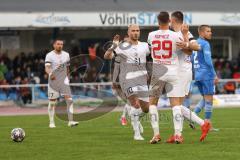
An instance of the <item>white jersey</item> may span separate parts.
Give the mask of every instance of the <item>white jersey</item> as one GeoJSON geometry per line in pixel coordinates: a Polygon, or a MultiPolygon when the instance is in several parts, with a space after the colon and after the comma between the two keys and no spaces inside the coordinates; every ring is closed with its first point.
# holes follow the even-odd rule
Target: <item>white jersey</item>
{"type": "Polygon", "coordinates": [[[115,50],[115,51],[117,55],[121,55],[125,57],[126,58],[126,62],[128,63],[141,64],[146,63],[146,56],[150,54],[150,52],[149,48],[148,43],[144,42],[141,42],[139,40],[137,45],[131,45],[127,42],[124,42],[119,45],[115,50]]]}
{"type": "Polygon", "coordinates": [[[120,81],[124,81],[121,78],[127,77],[125,78],[128,79],[129,79],[138,77],[147,74],[146,65],[146,58],[150,53],[148,43],[138,41],[138,44],[136,45],[132,45],[127,42],[124,42],[119,45],[115,50],[116,54],[119,55],[121,63],[120,64],[120,69],[121,67],[120,73],[120,81]]]}
{"type": "Polygon", "coordinates": [[[182,41],[182,39],[177,33],[170,30],[155,30],[157,31],[150,32],[148,36],[148,42],[150,46],[151,44],[151,50],[152,54],[153,62],[154,63],[162,64],[168,68],[168,70],[174,70],[178,69],[179,65],[179,61],[178,56],[179,49],[177,49],[176,42],[178,42],[182,41]]]}
{"type": "Polygon", "coordinates": [[[70,61],[69,53],[65,52],[66,51],[61,51],[60,55],[59,53],[58,55],[54,50],[50,52],[46,55],[45,61],[45,65],[51,65],[51,68],[53,72],[59,65],[66,64],[70,61]]]}
{"type": "MultiPolygon", "coordinates": [[[[192,69],[191,56],[186,54],[185,53],[181,51],[180,53],[179,51],[179,58],[180,72],[185,73],[187,71],[191,71],[192,73],[192,69]]],[[[177,32],[175,33],[177,33],[179,37],[183,38],[183,35],[181,31],[177,32]]],[[[193,35],[189,32],[188,33],[188,39],[193,39],[193,35]]]]}

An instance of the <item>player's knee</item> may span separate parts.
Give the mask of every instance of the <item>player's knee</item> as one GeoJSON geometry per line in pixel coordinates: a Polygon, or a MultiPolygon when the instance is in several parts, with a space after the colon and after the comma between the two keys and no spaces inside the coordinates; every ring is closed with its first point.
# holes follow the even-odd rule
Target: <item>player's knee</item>
{"type": "Polygon", "coordinates": [[[50,100],[48,106],[48,110],[49,112],[54,110],[54,109],[56,106],[57,101],[55,100],[50,100]]]}
{"type": "Polygon", "coordinates": [[[51,100],[49,101],[49,105],[48,109],[53,109],[56,105],[56,100],[51,100]]]}
{"type": "Polygon", "coordinates": [[[71,98],[67,98],[66,101],[67,105],[69,105],[73,104],[73,99],[71,98]]]}

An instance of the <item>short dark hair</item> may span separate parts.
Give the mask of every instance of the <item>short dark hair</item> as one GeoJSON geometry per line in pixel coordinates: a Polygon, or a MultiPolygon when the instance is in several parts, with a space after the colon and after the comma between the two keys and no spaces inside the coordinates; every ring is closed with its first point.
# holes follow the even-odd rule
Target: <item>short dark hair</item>
{"type": "Polygon", "coordinates": [[[169,13],[165,11],[163,11],[159,13],[158,16],[157,15],[159,25],[162,24],[168,24],[169,22],[169,13]]]}
{"type": "Polygon", "coordinates": [[[64,41],[64,40],[60,38],[56,38],[54,39],[53,40],[53,44],[57,43],[55,42],[58,41],[64,41]]]}
{"type": "Polygon", "coordinates": [[[183,23],[184,17],[184,16],[183,12],[180,11],[176,11],[172,13],[171,16],[172,17],[174,17],[178,23],[183,23]]]}
{"type": "Polygon", "coordinates": [[[208,25],[204,24],[205,25],[201,25],[198,27],[198,31],[201,32],[205,30],[205,28],[212,28],[208,25]]]}

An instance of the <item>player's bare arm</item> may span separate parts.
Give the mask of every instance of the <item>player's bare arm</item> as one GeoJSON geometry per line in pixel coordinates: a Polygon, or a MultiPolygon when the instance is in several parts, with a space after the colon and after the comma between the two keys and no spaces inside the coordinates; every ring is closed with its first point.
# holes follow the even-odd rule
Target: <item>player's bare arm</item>
{"type": "Polygon", "coordinates": [[[52,65],[49,64],[45,65],[45,71],[48,75],[48,77],[49,75],[51,80],[55,80],[55,77],[52,73],[51,75],[52,71],[51,66],[52,65]]]}
{"type": "Polygon", "coordinates": [[[197,42],[196,40],[191,40],[189,43],[189,49],[192,51],[199,51],[200,50],[200,46],[197,42]]]}
{"type": "Polygon", "coordinates": [[[119,35],[115,35],[113,39],[113,43],[111,47],[106,51],[104,55],[104,59],[112,59],[114,55],[113,52],[117,47],[119,45],[120,37],[119,35]]]}
{"type": "Polygon", "coordinates": [[[192,54],[192,51],[196,51],[200,50],[200,47],[198,43],[196,42],[198,41],[193,40],[189,42],[188,42],[185,44],[181,42],[178,42],[179,48],[182,48],[182,50],[185,54],[190,55],[192,54]],[[180,44],[181,43],[183,44],[180,44]]]}
{"type": "Polygon", "coordinates": [[[181,31],[183,35],[184,41],[185,42],[189,42],[189,37],[188,36],[189,30],[189,26],[186,24],[182,24],[181,31]]]}
{"type": "Polygon", "coordinates": [[[189,42],[181,41],[180,42],[176,42],[177,47],[182,50],[185,54],[190,55],[192,54],[192,52],[189,48],[189,42]]]}
{"type": "Polygon", "coordinates": [[[181,31],[183,36],[183,40],[179,42],[177,42],[177,47],[182,49],[184,53],[185,52],[187,53],[185,54],[189,54],[191,53],[187,52],[189,47],[189,37],[188,39],[189,26],[185,24],[182,24],[181,31]]]}
{"type": "Polygon", "coordinates": [[[189,26],[187,24],[183,24],[182,27],[182,31],[184,39],[184,41],[189,43],[188,46],[187,50],[188,49],[191,51],[189,52],[196,51],[200,50],[200,46],[197,42],[196,40],[190,40],[189,42],[189,35],[188,37],[189,31],[189,26]]]}
{"type": "Polygon", "coordinates": [[[198,51],[200,48],[199,43],[198,45],[197,41],[193,40],[189,41],[189,35],[188,37],[189,31],[189,26],[187,24],[183,24],[181,30],[181,31],[183,35],[184,42],[187,42],[184,44],[185,43],[180,43],[178,44],[180,48],[184,48],[182,50],[185,54],[190,55],[192,54],[192,51],[198,51]]]}

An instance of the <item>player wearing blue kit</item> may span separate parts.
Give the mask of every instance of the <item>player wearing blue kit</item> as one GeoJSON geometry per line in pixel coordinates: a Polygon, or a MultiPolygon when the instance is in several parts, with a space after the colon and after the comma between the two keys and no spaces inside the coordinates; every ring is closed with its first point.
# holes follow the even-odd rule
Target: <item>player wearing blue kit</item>
{"type": "Polygon", "coordinates": [[[201,48],[198,52],[194,52],[193,54],[194,74],[195,83],[198,87],[200,92],[203,97],[203,98],[198,104],[195,109],[195,113],[197,113],[198,114],[201,110],[203,107],[205,110],[205,119],[206,121],[210,121],[212,114],[212,110],[214,90],[214,86],[217,81],[217,77],[214,68],[212,61],[211,54],[211,48],[209,43],[208,40],[210,40],[212,36],[211,27],[207,25],[201,25],[198,30],[199,34],[198,42],[201,47],[201,48]]]}

